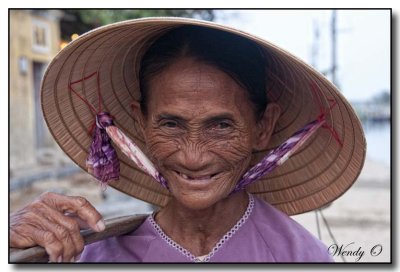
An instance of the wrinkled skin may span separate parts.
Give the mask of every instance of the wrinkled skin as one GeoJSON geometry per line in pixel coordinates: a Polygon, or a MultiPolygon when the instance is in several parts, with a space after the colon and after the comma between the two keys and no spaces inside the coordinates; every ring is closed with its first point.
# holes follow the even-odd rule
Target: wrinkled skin
{"type": "Polygon", "coordinates": [[[175,62],[150,81],[146,116],[141,113],[139,104],[133,102],[133,108],[140,124],[152,161],[167,180],[172,196],[170,203],[156,215],[156,220],[168,235],[195,254],[207,254],[214,244],[241,216],[246,209],[248,198],[244,192],[230,195],[236,184],[248,168],[253,151],[265,148],[268,143],[276,121],[280,114],[279,107],[275,104],[270,104],[261,120],[256,119],[253,105],[247,97],[246,91],[225,73],[213,66],[188,58],[184,58],[175,62]],[[221,214],[225,215],[221,223],[221,214]],[[179,226],[176,222],[183,222],[179,226]]]}
{"type": "MultiPolygon", "coordinates": [[[[131,106],[143,132],[151,159],[168,182],[172,197],[171,201],[156,214],[155,220],[169,236],[197,256],[207,254],[215,244],[236,222],[243,215],[248,203],[246,192],[230,193],[249,166],[252,152],[266,148],[280,112],[278,105],[270,103],[261,120],[256,120],[253,107],[246,95],[246,91],[225,73],[214,67],[189,58],[185,58],[177,61],[149,81],[147,116],[143,115],[139,103],[135,102],[131,106]]],[[[10,216],[10,247],[23,248],[40,245],[46,248],[52,262],[71,262],[83,249],[83,241],[78,229],[89,227],[96,231],[104,231],[104,223],[101,216],[86,199],[79,197],[72,197],[49,193],[45,193],[32,203],[10,216]]]]}
{"type": "Polygon", "coordinates": [[[80,228],[90,228],[98,232],[104,230],[104,223],[100,214],[85,198],[65,196],[53,193],[44,193],[33,202],[17,212],[10,215],[10,246],[16,248],[25,248],[39,245],[45,248],[50,258],[50,262],[73,262],[82,251],[84,247],[84,241],[80,234],[80,228]]]}

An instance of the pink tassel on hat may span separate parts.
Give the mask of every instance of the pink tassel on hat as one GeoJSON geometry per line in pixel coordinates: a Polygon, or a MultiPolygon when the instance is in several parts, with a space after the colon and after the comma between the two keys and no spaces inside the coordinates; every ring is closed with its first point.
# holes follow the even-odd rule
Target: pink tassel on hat
{"type": "Polygon", "coordinates": [[[91,174],[104,185],[111,181],[119,179],[120,167],[119,160],[116,152],[110,141],[112,140],[126,156],[132,160],[136,165],[146,173],[151,176],[163,186],[168,188],[167,182],[156,169],[151,162],[135,143],[125,135],[119,128],[114,125],[112,118],[109,113],[103,112],[96,115],[96,129],[93,137],[93,141],[90,147],[90,151],[89,156],[86,162],[88,168],[88,172],[91,174]]]}
{"type": "Polygon", "coordinates": [[[125,155],[135,163],[139,168],[152,177],[164,187],[168,189],[168,185],[166,180],[158,171],[153,164],[135,143],[121,131],[118,127],[114,126],[108,126],[106,129],[107,133],[113,141],[125,155]]]}

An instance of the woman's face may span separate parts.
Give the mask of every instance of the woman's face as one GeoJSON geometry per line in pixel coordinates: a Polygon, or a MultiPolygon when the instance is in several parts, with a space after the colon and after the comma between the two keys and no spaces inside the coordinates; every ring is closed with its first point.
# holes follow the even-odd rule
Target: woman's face
{"type": "MultiPolygon", "coordinates": [[[[188,58],[182,58],[169,66],[163,71],[152,78],[148,84],[148,100],[146,116],[141,116],[141,122],[150,158],[167,181],[172,195],[181,204],[191,209],[201,209],[209,207],[229,195],[241,177],[248,168],[253,150],[260,147],[260,135],[267,133],[264,131],[260,133],[260,129],[269,129],[257,123],[253,107],[246,95],[246,91],[224,72],[213,66],[188,58]]],[[[265,146],[265,139],[261,140],[265,146]]]]}

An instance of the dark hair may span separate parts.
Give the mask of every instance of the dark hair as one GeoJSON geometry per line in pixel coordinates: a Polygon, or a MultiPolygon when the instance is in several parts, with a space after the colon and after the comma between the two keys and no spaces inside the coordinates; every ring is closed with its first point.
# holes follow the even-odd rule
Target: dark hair
{"type": "Polygon", "coordinates": [[[146,52],[141,61],[139,76],[141,95],[141,106],[143,114],[147,114],[147,93],[148,83],[151,78],[162,71],[176,60],[182,57],[192,57],[200,61],[213,65],[226,73],[240,85],[246,89],[250,100],[255,105],[255,113],[257,117],[261,117],[265,110],[267,103],[265,77],[266,79],[266,64],[264,56],[260,47],[253,41],[231,33],[215,29],[198,26],[182,26],[172,30],[157,39],[149,48],[146,52]]]}

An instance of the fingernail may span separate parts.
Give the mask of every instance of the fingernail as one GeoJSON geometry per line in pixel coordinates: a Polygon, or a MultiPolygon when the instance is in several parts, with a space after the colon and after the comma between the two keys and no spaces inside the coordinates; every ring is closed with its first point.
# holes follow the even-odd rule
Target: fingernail
{"type": "Polygon", "coordinates": [[[100,220],[96,223],[96,227],[98,231],[103,231],[105,228],[105,224],[103,220],[102,219],[100,220]]]}
{"type": "Polygon", "coordinates": [[[75,262],[75,258],[73,256],[70,261],[71,262],[75,262]]]}
{"type": "Polygon", "coordinates": [[[60,256],[57,258],[57,262],[60,263],[62,262],[62,256],[60,256]]]}

